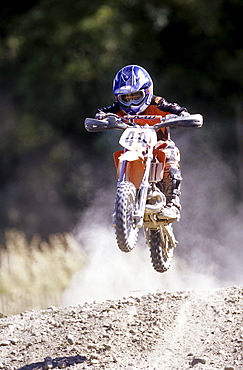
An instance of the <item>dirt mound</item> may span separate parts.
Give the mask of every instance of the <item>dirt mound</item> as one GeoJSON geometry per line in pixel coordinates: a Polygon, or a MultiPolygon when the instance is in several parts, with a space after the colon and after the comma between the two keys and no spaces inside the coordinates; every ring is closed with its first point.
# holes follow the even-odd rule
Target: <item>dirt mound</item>
{"type": "Polygon", "coordinates": [[[243,289],[236,287],[207,291],[186,291],[174,293],[161,292],[140,297],[131,297],[120,300],[66,307],[51,307],[45,310],[28,312],[13,316],[0,319],[0,369],[13,370],[53,369],[57,368],[80,369],[141,369],[184,370],[192,368],[198,370],[202,369],[207,370],[234,370],[243,368],[243,324],[242,320],[243,298],[243,289]]]}

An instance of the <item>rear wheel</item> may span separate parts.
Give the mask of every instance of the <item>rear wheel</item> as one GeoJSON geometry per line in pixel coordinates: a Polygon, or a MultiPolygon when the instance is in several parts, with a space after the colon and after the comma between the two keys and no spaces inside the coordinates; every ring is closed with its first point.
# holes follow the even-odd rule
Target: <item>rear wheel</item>
{"type": "Polygon", "coordinates": [[[115,204],[115,213],[114,217],[116,237],[118,246],[123,252],[130,252],[136,245],[138,234],[139,229],[136,225],[134,218],[134,214],[136,206],[136,187],[130,182],[124,181],[120,183],[117,189],[115,204]]]}
{"type": "Polygon", "coordinates": [[[175,235],[174,237],[173,229],[171,224],[167,225],[161,226],[155,229],[145,228],[146,240],[150,250],[150,254],[153,267],[156,271],[161,273],[165,272],[170,268],[172,261],[174,249],[176,245],[175,235]]]}

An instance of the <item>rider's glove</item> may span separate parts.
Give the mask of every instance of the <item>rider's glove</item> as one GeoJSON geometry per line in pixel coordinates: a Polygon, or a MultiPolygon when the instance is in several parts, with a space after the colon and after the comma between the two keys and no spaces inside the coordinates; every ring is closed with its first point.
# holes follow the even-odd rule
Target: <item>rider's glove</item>
{"type": "Polygon", "coordinates": [[[186,111],[183,111],[178,115],[184,117],[190,116],[190,113],[186,111]]]}
{"type": "Polygon", "coordinates": [[[98,112],[95,116],[95,119],[102,120],[106,118],[106,114],[105,113],[101,111],[102,112],[98,112]]]}

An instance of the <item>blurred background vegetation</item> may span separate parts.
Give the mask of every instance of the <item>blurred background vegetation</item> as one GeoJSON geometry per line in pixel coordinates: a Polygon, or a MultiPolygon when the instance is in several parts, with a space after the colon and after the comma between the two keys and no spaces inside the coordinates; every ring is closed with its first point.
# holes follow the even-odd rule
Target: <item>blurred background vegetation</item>
{"type": "Polygon", "coordinates": [[[149,71],[154,81],[156,94],[187,107],[190,113],[203,113],[207,134],[215,139],[214,144],[221,153],[223,158],[229,162],[238,179],[238,185],[231,189],[235,203],[239,201],[239,191],[243,188],[242,173],[242,144],[243,46],[243,4],[242,0],[150,0],[142,2],[138,0],[108,0],[98,1],[68,0],[34,0],[24,3],[2,0],[0,7],[0,225],[2,238],[6,228],[15,228],[25,233],[29,239],[36,233],[40,233],[45,239],[50,233],[69,232],[73,227],[91,201],[99,183],[99,188],[106,188],[114,178],[108,175],[107,157],[114,143],[103,134],[88,134],[83,127],[84,118],[93,116],[97,108],[113,103],[112,81],[116,72],[125,65],[132,63],[141,65],[149,71]]]}

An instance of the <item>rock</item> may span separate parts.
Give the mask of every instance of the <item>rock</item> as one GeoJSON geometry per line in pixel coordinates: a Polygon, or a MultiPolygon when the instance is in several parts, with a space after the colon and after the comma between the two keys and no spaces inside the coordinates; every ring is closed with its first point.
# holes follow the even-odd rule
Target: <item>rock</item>
{"type": "Polygon", "coordinates": [[[62,369],[65,368],[66,368],[67,364],[65,361],[59,361],[57,364],[58,368],[62,369]]]}
{"type": "Polygon", "coordinates": [[[96,359],[91,359],[90,361],[92,365],[95,365],[100,363],[100,361],[96,359]]]}
{"type": "Polygon", "coordinates": [[[10,341],[12,344],[17,344],[19,342],[18,338],[11,338],[10,341]]]}
{"type": "Polygon", "coordinates": [[[48,370],[53,368],[52,359],[51,357],[46,357],[44,363],[44,365],[43,370],[48,370]]]}
{"type": "Polygon", "coordinates": [[[54,306],[51,306],[47,308],[47,310],[54,311],[58,308],[54,306]]]}
{"type": "Polygon", "coordinates": [[[92,354],[90,357],[90,362],[93,366],[94,365],[100,364],[100,359],[101,361],[100,355],[96,354],[92,354]]]}
{"type": "Polygon", "coordinates": [[[67,340],[69,344],[72,344],[70,345],[74,344],[74,339],[73,335],[68,334],[66,337],[67,340]]]}
{"type": "Polygon", "coordinates": [[[105,350],[109,350],[113,347],[109,344],[104,343],[103,346],[105,350]]]}
{"type": "Polygon", "coordinates": [[[191,361],[191,365],[192,367],[199,363],[204,364],[206,364],[206,360],[202,358],[196,358],[196,357],[191,361]]]}
{"type": "Polygon", "coordinates": [[[0,346],[7,346],[11,344],[12,343],[8,340],[1,340],[0,342],[0,346]]]}
{"type": "Polygon", "coordinates": [[[96,360],[100,360],[100,355],[98,354],[92,354],[90,357],[91,360],[95,359],[96,360]]]}

